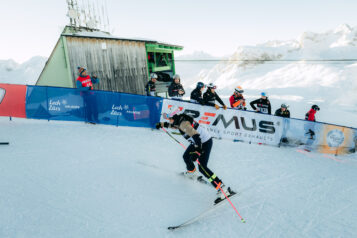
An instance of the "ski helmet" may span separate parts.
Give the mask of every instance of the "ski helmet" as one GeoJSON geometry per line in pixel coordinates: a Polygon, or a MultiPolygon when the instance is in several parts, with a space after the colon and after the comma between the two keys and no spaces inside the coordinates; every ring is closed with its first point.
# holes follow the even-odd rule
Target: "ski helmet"
{"type": "Polygon", "coordinates": [[[205,85],[203,84],[205,83],[199,82],[198,82],[196,86],[196,88],[201,89],[202,87],[203,89],[205,85]]]}
{"type": "Polygon", "coordinates": [[[267,97],[267,93],[265,92],[261,92],[261,96],[263,96],[267,97]]]}
{"type": "Polygon", "coordinates": [[[281,103],[281,108],[286,108],[286,110],[289,106],[284,103],[282,105],[281,103]]]}
{"type": "Polygon", "coordinates": [[[210,89],[216,89],[217,88],[216,85],[215,85],[212,83],[211,83],[206,86],[210,89]]]}
{"type": "Polygon", "coordinates": [[[319,111],[321,109],[317,106],[319,105],[313,105],[311,108],[316,111],[319,111]]]}
{"type": "Polygon", "coordinates": [[[151,73],[150,76],[151,79],[156,78],[154,79],[158,79],[158,77],[156,73],[151,73]]]}
{"type": "Polygon", "coordinates": [[[235,92],[238,93],[243,93],[244,91],[242,87],[241,86],[237,86],[235,89],[235,92]]]}
{"type": "Polygon", "coordinates": [[[177,74],[176,73],[173,77],[174,80],[178,78],[179,80],[180,78],[181,77],[177,74]]]}

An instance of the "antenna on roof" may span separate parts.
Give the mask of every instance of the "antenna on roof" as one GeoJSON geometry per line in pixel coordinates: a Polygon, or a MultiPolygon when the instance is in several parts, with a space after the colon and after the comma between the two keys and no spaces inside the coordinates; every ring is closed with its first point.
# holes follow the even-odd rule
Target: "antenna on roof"
{"type": "Polygon", "coordinates": [[[67,15],[70,19],[70,26],[78,29],[82,27],[89,28],[92,30],[105,30],[109,29],[109,20],[107,8],[107,1],[89,0],[66,0],[68,8],[68,12],[67,15]]]}

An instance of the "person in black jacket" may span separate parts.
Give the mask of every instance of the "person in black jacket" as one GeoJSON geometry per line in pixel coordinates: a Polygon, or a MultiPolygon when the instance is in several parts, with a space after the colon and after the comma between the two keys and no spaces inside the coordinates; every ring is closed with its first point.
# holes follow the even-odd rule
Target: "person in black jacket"
{"type": "Polygon", "coordinates": [[[260,113],[268,114],[271,115],[271,105],[265,92],[262,92],[261,94],[261,98],[258,99],[251,102],[250,105],[253,109],[254,110],[260,113]],[[254,105],[256,104],[257,106],[254,105]]]}
{"type": "Polygon", "coordinates": [[[202,93],[204,89],[205,85],[201,82],[198,82],[195,89],[191,92],[191,94],[190,101],[195,103],[199,103],[203,105],[204,103],[203,96],[202,98],[202,93]]]}
{"type": "Polygon", "coordinates": [[[207,91],[205,92],[203,96],[204,104],[206,105],[213,106],[218,110],[220,107],[216,104],[215,103],[216,100],[221,104],[225,111],[227,108],[227,107],[223,102],[216,92],[215,91],[216,87],[214,84],[210,83],[207,87],[207,91]]]}
{"type": "Polygon", "coordinates": [[[157,74],[155,73],[151,73],[150,76],[151,79],[150,80],[147,84],[145,88],[147,95],[148,96],[155,96],[156,89],[156,85],[155,84],[158,78],[157,74]]]}
{"type": "MultiPolygon", "coordinates": [[[[281,108],[277,109],[274,115],[277,116],[285,118],[290,118],[290,113],[288,109],[287,110],[288,106],[287,105],[283,103],[281,106],[281,108]]],[[[280,142],[281,143],[287,143],[289,142],[286,136],[286,134],[289,128],[290,122],[288,119],[284,119],[283,122],[283,127],[282,136],[280,142]]]]}
{"type": "Polygon", "coordinates": [[[277,116],[283,117],[286,118],[290,118],[290,112],[287,108],[289,107],[287,105],[283,103],[281,106],[281,108],[277,109],[274,115],[277,116]]]}
{"type": "Polygon", "coordinates": [[[171,84],[168,89],[168,93],[171,98],[176,99],[181,99],[185,92],[181,83],[180,82],[180,76],[177,74],[175,74],[173,78],[173,82],[171,84]]]}

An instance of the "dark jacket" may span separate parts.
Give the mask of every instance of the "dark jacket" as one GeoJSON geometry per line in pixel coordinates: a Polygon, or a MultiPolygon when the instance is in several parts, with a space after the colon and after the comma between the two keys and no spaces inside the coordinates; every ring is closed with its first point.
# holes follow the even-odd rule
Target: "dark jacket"
{"type": "Polygon", "coordinates": [[[168,93],[170,97],[181,97],[186,93],[182,94],[179,94],[179,90],[181,90],[185,92],[183,88],[182,84],[178,83],[177,85],[175,82],[172,82],[168,89],[168,93]]]}
{"type": "Polygon", "coordinates": [[[269,100],[267,99],[269,98],[264,99],[260,98],[251,102],[250,103],[250,104],[253,109],[254,110],[258,109],[260,113],[269,114],[271,114],[271,105],[269,100]],[[257,106],[254,105],[257,104],[257,106]]]}
{"type": "Polygon", "coordinates": [[[276,110],[275,115],[276,116],[278,116],[286,118],[290,118],[290,113],[288,109],[287,109],[284,111],[280,110],[282,109],[280,108],[276,110]]]}
{"type": "Polygon", "coordinates": [[[191,93],[191,95],[190,99],[193,100],[194,100],[199,103],[203,105],[204,103],[204,99],[203,101],[201,90],[198,88],[194,89],[191,93]]]}
{"type": "Polygon", "coordinates": [[[156,86],[155,84],[151,79],[147,84],[145,88],[147,95],[148,96],[154,96],[155,90],[156,92],[156,86]]]}
{"type": "Polygon", "coordinates": [[[204,103],[204,105],[215,106],[215,102],[216,100],[223,106],[225,105],[216,92],[212,93],[210,89],[209,89],[204,93],[203,97],[204,103]]]}

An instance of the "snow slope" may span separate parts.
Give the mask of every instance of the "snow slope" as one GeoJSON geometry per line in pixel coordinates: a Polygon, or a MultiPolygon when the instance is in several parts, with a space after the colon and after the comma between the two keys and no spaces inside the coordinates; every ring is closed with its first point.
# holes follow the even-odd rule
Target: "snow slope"
{"type": "Polygon", "coordinates": [[[36,56],[21,64],[19,64],[12,60],[11,59],[7,60],[0,60],[0,83],[18,84],[31,85],[35,84],[47,60],[47,58],[39,56],[36,56]]]}
{"type": "Polygon", "coordinates": [[[209,207],[215,197],[215,192],[213,188],[181,178],[175,174],[185,169],[182,157],[183,149],[163,132],[139,128],[117,127],[70,122],[54,122],[20,119],[15,118],[10,122],[8,118],[0,117],[0,141],[10,141],[10,146],[0,146],[1,165],[0,170],[0,237],[185,237],[357,237],[357,187],[355,182],[357,178],[357,159],[355,154],[343,157],[330,157],[312,153],[304,154],[295,150],[215,140],[209,165],[224,182],[238,191],[242,191],[242,195],[232,200],[246,221],[244,225],[228,204],[207,215],[204,219],[181,230],[169,231],[166,227],[178,224],[209,207]]]}

